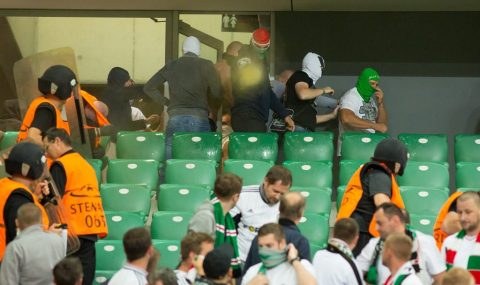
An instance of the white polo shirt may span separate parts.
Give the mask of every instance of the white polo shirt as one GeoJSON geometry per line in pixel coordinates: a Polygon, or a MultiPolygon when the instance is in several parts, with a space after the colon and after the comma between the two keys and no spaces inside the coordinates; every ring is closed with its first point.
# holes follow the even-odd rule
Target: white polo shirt
{"type": "MultiPolygon", "coordinates": [[[[294,267],[287,262],[285,262],[271,269],[267,270],[266,274],[269,284],[276,285],[297,285],[297,280],[296,273],[294,267]]],[[[241,285],[246,285],[257,275],[262,263],[258,263],[248,269],[242,280],[241,285]]],[[[307,260],[303,259],[300,261],[304,268],[316,278],[315,272],[311,263],[307,260]]]]}
{"type": "Polygon", "coordinates": [[[422,282],[415,273],[415,271],[412,266],[413,265],[409,262],[408,262],[403,265],[399,269],[395,275],[391,277],[385,285],[394,285],[398,278],[402,275],[409,275],[402,281],[401,285],[423,285],[428,283],[422,283],[422,282]]]}
{"type": "MultiPolygon", "coordinates": [[[[421,271],[417,275],[424,284],[433,284],[432,276],[433,276],[446,271],[446,266],[436,245],[435,241],[432,236],[424,234],[418,231],[414,231],[418,242],[418,250],[417,250],[419,261],[421,271]]],[[[379,238],[372,238],[369,242],[363,249],[361,253],[357,258],[357,263],[361,270],[365,272],[368,271],[375,249],[375,247],[379,240],[379,238]]],[[[390,275],[389,269],[382,264],[382,257],[381,253],[377,261],[377,269],[378,273],[377,278],[377,284],[383,284],[390,275]]]]}
{"type": "Polygon", "coordinates": [[[112,278],[108,283],[108,285],[121,285],[125,284],[134,285],[147,285],[147,278],[148,272],[143,269],[137,267],[127,263],[124,267],[114,274],[112,278]]]}
{"type": "Polygon", "coordinates": [[[279,203],[271,205],[265,203],[260,195],[259,185],[253,185],[249,186],[244,186],[242,189],[239,200],[234,208],[230,212],[232,218],[238,214],[241,214],[241,219],[239,224],[237,240],[238,240],[239,253],[239,257],[242,262],[245,262],[252,242],[256,236],[259,228],[267,223],[277,222],[279,214],[279,203]]]}

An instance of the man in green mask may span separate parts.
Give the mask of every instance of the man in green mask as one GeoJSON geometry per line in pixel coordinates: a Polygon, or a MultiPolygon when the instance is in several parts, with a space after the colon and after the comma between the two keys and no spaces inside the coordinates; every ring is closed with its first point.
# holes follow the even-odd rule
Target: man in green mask
{"type": "Polygon", "coordinates": [[[249,268],[242,280],[242,285],[273,284],[306,285],[316,285],[315,273],[313,267],[309,261],[304,259],[300,259],[297,250],[293,244],[287,245],[284,232],[281,226],[275,223],[269,223],[262,226],[258,232],[258,238],[259,254],[261,262],[249,268]]]}
{"type": "Polygon", "coordinates": [[[346,131],[356,131],[372,133],[378,132],[385,133],[388,128],[388,122],[387,113],[384,104],[384,94],[382,90],[379,86],[380,76],[373,68],[365,68],[361,73],[358,79],[356,86],[345,93],[340,100],[339,120],[340,118],[339,131],[340,135],[346,131]]]}

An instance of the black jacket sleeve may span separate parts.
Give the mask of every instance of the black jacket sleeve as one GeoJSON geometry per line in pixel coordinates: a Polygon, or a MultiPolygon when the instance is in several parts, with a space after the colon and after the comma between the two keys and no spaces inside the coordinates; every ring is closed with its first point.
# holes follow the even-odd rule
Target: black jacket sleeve
{"type": "Polygon", "coordinates": [[[63,196],[65,192],[65,187],[67,179],[65,171],[61,164],[54,162],[51,167],[50,169],[50,173],[52,178],[56,185],[60,195],[63,197],[63,196]]]}
{"type": "Polygon", "coordinates": [[[11,241],[16,237],[16,227],[15,220],[17,216],[18,209],[23,205],[27,203],[32,203],[34,202],[33,198],[30,193],[20,188],[13,191],[10,195],[5,204],[4,211],[4,218],[6,230],[6,242],[7,244],[11,241]]]}

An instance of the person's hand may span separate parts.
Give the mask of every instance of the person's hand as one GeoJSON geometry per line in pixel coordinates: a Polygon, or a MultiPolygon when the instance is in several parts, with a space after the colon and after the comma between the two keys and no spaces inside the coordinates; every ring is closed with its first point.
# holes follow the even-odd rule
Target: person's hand
{"type": "Polygon", "coordinates": [[[45,180],[41,181],[40,181],[35,185],[34,192],[34,193],[39,199],[40,200],[44,197],[49,195],[50,193],[49,187],[48,186],[48,182],[45,180]]]}
{"type": "Polygon", "coordinates": [[[384,94],[381,88],[379,87],[377,87],[375,92],[374,95],[376,98],[378,105],[384,104],[383,103],[384,94]]]}
{"type": "Polygon", "coordinates": [[[332,118],[336,118],[338,114],[338,109],[339,111],[340,106],[337,105],[337,106],[333,111],[331,114],[332,116],[332,118]]]}
{"type": "Polygon", "coordinates": [[[373,128],[375,131],[383,133],[386,133],[388,129],[387,125],[382,123],[374,123],[373,128]]]}
{"type": "Polygon", "coordinates": [[[287,247],[287,258],[288,262],[292,262],[291,261],[298,258],[299,256],[298,251],[292,243],[289,243],[287,247]]]}
{"type": "Polygon", "coordinates": [[[203,276],[204,274],[203,266],[204,256],[202,255],[196,255],[193,260],[193,265],[196,270],[198,275],[203,276]]]}
{"type": "Polygon", "coordinates": [[[295,124],[291,116],[288,116],[284,118],[286,125],[286,129],[293,132],[295,129],[295,124]]]}
{"type": "Polygon", "coordinates": [[[51,225],[48,230],[50,232],[55,233],[59,235],[61,235],[62,231],[61,224],[57,223],[55,223],[51,225]]]}
{"type": "Polygon", "coordinates": [[[268,280],[266,276],[262,274],[258,274],[246,285],[267,285],[269,284],[268,280]]]}
{"type": "Polygon", "coordinates": [[[321,89],[323,89],[323,94],[327,94],[332,95],[334,94],[334,89],[328,86],[325,87],[321,89]]]}
{"type": "Polygon", "coordinates": [[[146,120],[146,124],[148,125],[147,129],[154,130],[156,130],[157,129],[161,119],[159,115],[155,114],[151,114],[146,120]]]}

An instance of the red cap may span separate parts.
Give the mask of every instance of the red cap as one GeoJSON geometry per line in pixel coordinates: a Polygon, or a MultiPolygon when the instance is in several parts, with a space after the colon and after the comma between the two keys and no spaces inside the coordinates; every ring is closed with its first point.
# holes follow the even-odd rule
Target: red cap
{"type": "Polygon", "coordinates": [[[264,48],[269,47],[270,43],[270,35],[268,31],[264,28],[259,28],[255,30],[252,35],[252,43],[257,46],[261,48],[264,48]]]}

